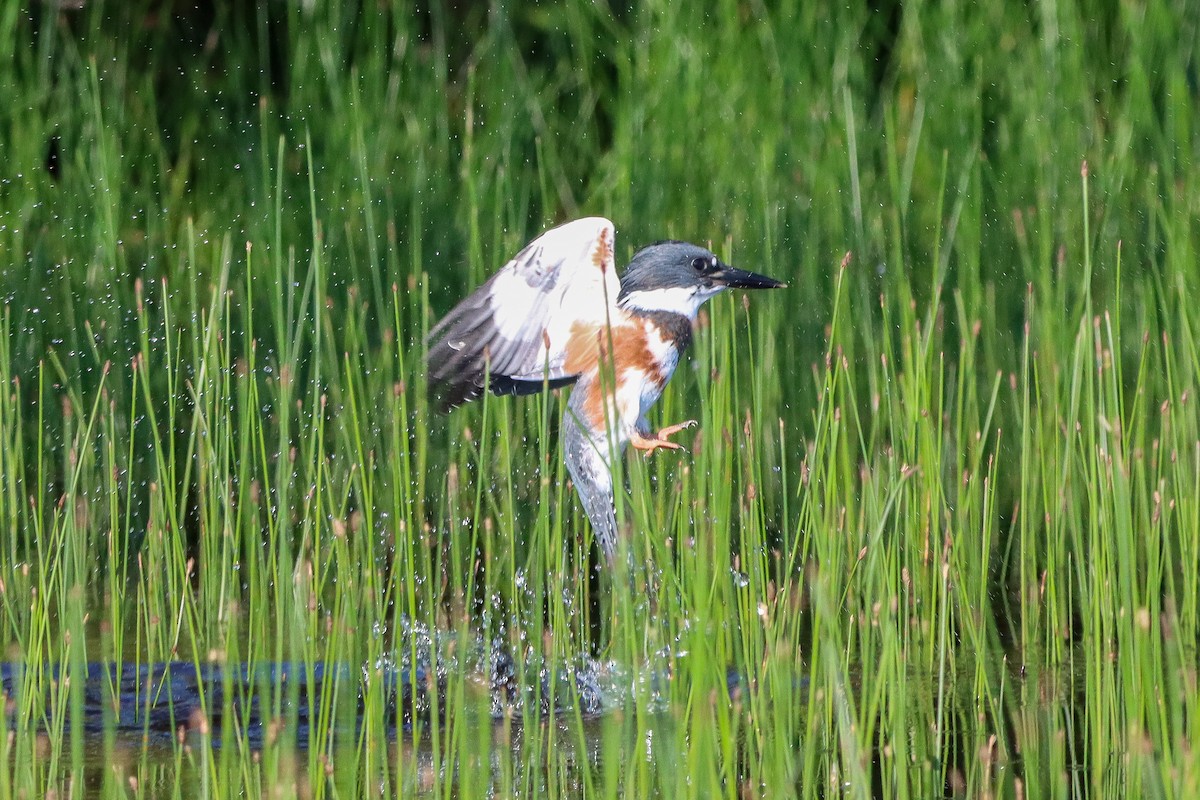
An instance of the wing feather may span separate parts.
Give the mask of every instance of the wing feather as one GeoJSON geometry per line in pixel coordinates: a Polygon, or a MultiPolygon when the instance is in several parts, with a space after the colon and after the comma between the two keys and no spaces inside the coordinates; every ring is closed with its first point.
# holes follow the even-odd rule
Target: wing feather
{"type": "Polygon", "coordinates": [[[578,377],[582,365],[576,356],[568,365],[568,345],[579,330],[601,328],[620,314],[616,302],[621,289],[614,261],[615,228],[611,221],[597,216],[573,221],[543,233],[472,294],[456,306],[429,332],[427,368],[430,396],[444,411],[479,396],[486,386],[496,393],[532,393],[541,385],[563,386],[578,377]]]}

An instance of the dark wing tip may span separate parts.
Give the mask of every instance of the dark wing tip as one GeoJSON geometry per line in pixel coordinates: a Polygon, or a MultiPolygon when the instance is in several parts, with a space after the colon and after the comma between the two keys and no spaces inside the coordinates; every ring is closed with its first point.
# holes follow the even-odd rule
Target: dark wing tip
{"type": "Polygon", "coordinates": [[[459,384],[459,385],[435,387],[431,384],[428,395],[430,403],[442,414],[446,414],[458,407],[478,398],[483,393],[479,388],[469,384],[459,384]]]}
{"type": "Polygon", "coordinates": [[[482,393],[487,363],[486,349],[477,344],[477,340],[464,339],[455,336],[455,331],[452,327],[442,338],[430,345],[426,358],[427,396],[430,402],[441,412],[445,413],[476,398],[482,393]]]}
{"type": "Polygon", "coordinates": [[[479,398],[486,388],[496,395],[525,396],[569,386],[578,380],[578,376],[540,380],[526,380],[489,372],[486,351],[472,358],[462,358],[451,348],[440,342],[430,351],[427,374],[428,397],[430,402],[440,413],[447,413],[457,407],[479,398]]]}
{"type": "Polygon", "coordinates": [[[578,376],[573,376],[543,380],[534,380],[516,379],[502,375],[490,375],[489,389],[496,395],[524,396],[557,389],[571,385],[578,380],[578,376]]]}

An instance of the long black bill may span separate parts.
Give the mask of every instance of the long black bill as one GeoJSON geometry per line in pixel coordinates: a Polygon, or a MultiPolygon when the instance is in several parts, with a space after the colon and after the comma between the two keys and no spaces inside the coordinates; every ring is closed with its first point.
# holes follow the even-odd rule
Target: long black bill
{"type": "Polygon", "coordinates": [[[717,270],[709,274],[710,279],[717,284],[722,284],[732,288],[751,289],[761,289],[782,288],[787,287],[785,283],[757,273],[738,269],[722,264],[717,270]]]}

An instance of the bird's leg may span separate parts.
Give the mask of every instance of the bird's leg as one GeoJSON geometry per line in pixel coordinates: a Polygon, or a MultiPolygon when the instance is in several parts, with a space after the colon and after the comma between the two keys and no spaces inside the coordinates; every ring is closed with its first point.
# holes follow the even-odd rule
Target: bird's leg
{"type": "Polygon", "coordinates": [[[660,448],[664,449],[677,450],[683,449],[682,445],[669,441],[670,436],[681,431],[692,427],[697,424],[695,420],[687,420],[687,421],[660,429],[656,435],[645,435],[635,429],[630,439],[630,445],[648,455],[660,448]]]}

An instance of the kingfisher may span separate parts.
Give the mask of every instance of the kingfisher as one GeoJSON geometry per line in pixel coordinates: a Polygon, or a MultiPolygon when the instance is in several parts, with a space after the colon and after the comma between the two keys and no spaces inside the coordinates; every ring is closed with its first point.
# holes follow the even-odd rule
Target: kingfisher
{"type": "Polygon", "coordinates": [[[661,241],[639,249],[619,279],[614,261],[615,226],[608,218],[590,217],[569,222],[540,235],[433,327],[428,336],[427,374],[430,399],[444,413],[489,391],[499,395],[526,395],[573,385],[561,427],[565,464],[608,563],[614,562],[618,539],[612,466],[629,445],[648,455],[660,449],[681,450],[669,437],[697,424],[690,420],[652,431],[646,419],[690,343],[699,309],[707,300],[727,288],[760,289],[785,287],[781,281],[727,265],[706,248],[680,241],[661,241]]]}

